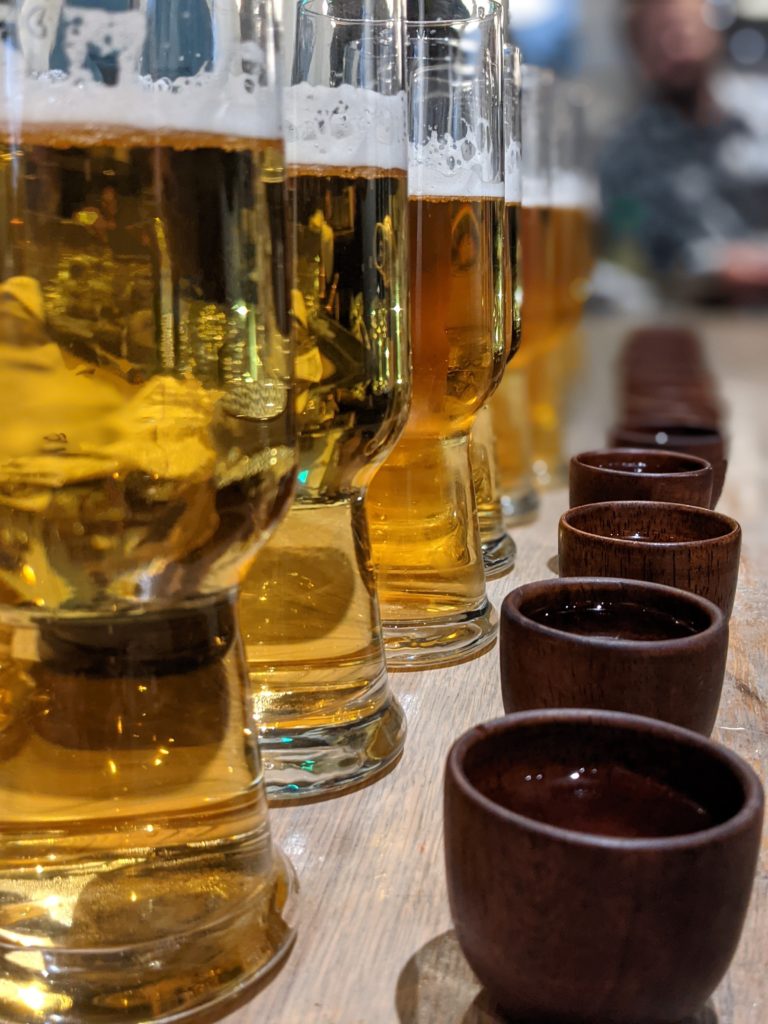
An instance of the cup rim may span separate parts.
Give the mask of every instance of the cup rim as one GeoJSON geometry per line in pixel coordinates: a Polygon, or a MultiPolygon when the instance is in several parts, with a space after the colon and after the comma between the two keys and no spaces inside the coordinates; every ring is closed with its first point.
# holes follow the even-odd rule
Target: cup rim
{"type": "Polygon", "coordinates": [[[582,452],[572,457],[570,465],[599,474],[609,474],[623,478],[654,480],[668,479],[681,480],[697,480],[713,472],[712,464],[702,457],[662,447],[653,449],[638,447],[628,448],[608,447],[582,452]],[[586,460],[592,457],[597,458],[615,454],[620,455],[654,458],[665,457],[672,461],[695,463],[694,468],[637,474],[630,471],[602,465],[595,465],[586,460]]]}
{"type": "Polygon", "coordinates": [[[574,507],[563,513],[559,521],[560,530],[567,531],[575,535],[592,538],[627,549],[643,546],[657,550],[684,549],[697,549],[705,546],[737,539],[741,536],[741,526],[737,521],[721,513],[700,507],[669,502],[639,501],[640,500],[598,502],[574,507]],[[613,537],[581,528],[569,521],[569,517],[588,509],[624,509],[651,508],[658,514],[682,510],[710,520],[716,520],[728,527],[728,531],[717,536],[699,539],[667,541],[659,541],[613,537]]]}
{"type": "Polygon", "coordinates": [[[763,788],[758,776],[748,763],[729,748],[682,727],[658,720],[628,713],[587,709],[540,709],[515,713],[474,726],[455,741],[448,754],[446,771],[465,797],[498,819],[549,839],[577,847],[641,853],[670,852],[701,847],[727,839],[747,827],[764,805],[763,788]],[[738,780],[743,794],[743,802],[737,813],[723,822],[699,831],[672,836],[652,837],[622,837],[579,831],[549,824],[508,809],[486,796],[471,783],[464,769],[464,759],[470,748],[488,737],[506,733],[513,734],[520,725],[545,725],[549,722],[607,726],[635,733],[653,733],[669,740],[696,748],[724,764],[738,780]]]}
{"type": "Polygon", "coordinates": [[[629,580],[616,577],[557,577],[521,585],[509,592],[504,599],[501,606],[502,622],[512,620],[528,632],[577,647],[595,647],[642,653],[644,657],[665,657],[675,653],[684,654],[691,648],[697,648],[728,628],[728,621],[720,608],[705,597],[674,587],[641,580],[629,580]],[[529,596],[542,591],[557,591],[574,585],[592,587],[612,591],[625,591],[629,588],[643,591],[651,596],[674,598],[684,601],[710,617],[706,627],[688,636],[653,640],[637,640],[575,634],[546,625],[533,619],[523,611],[522,604],[529,596]]]}

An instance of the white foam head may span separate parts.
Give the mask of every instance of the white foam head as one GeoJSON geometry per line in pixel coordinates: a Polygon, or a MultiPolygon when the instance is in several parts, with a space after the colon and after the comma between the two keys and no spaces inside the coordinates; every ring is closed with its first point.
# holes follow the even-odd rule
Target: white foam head
{"type": "Polygon", "coordinates": [[[548,207],[551,202],[551,185],[549,179],[543,176],[540,177],[523,174],[522,179],[522,203],[523,207],[538,208],[548,207]]]}
{"type": "Polygon", "coordinates": [[[508,144],[505,151],[505,172],[504,181],[505,199],[507,203],[520,203],[522,198],[522,177],[521,148],[519,142],[514,141],[508,144]]]}
{"type": "Polygon", "coordinates": [[[410,144],[408,167],[408,182],[409,194],[413,196],[434,197],[504,198],[504,182],[491,153],[477,144],[475,133],[469,128],[467,134],[458,141],[447,135],[440,136],[434,131],[425,144],[410,144]]]}
{"type": "Polygon", "coordinates": [[[387,95],[345,84],[336,87],[316,86],[304,82],[285,88],[283,96],[286,162],[294,166],[323,166],[343,168],[376,168],[386,170],[405,170],[407,166],[407,112],[405,92],[387,95]]]}
{"type": "Polygon", "coordinates": [[[277,88],[258,85],[258,74],[243,73],[243,65],[264,66],[265,57],[258,44],[231,39],[231,46],[219,46],[219,54],[212,70],[202,70],[192,77],[155,80],[138,72],[146,31],[146,15],[139,11],[112,12],[78,6],[79,32],[65,31],[64,47],[69,63],[69,71],[48,70],[50,41],[42,48],[20,30],[23,52],[7,46],[0,48],[0,119],[7,130],[19,125],[70,125],[103,133],[105,126],[151,132],[184,131],[250,138],[279,139],[282,134],[277,88]],[[86,64],[90,46],[101,52],[117,52],[118,80],[114,86],[96,80],[86,64]]]}
{"type": "Polygon", "coordinates": [[[573,171],[557,171],[554,176],[552,186],[552,206],[559,208],[590,211],[594,211],[599,205],[596,182],[589,175],[573,171]]]}

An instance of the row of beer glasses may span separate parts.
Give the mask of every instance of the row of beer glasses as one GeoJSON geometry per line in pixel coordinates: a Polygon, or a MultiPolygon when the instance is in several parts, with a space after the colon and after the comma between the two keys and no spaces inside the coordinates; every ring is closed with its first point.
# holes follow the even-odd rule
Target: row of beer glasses
{"type": "Polygon", "coordinates": [[[521,79],[520,54],[508,47],[502,70],[499,8],[450,21],[406,21],[404,94],[397,18],[369,19],[338,3],[299,6],[286,108],[296,267],[293,313],[300,346],[298,361],[301,462],[297,503],[243,587],[244,628],[271,795],[276,799],[340,789],[386,767],[400,752],[404,736],[403,714],[387,687],[386,668],[431,668],[480,654],[495,642],[495,617],[485,592],[485,580],[512,569],[515,546],[506,531],[503,503],[514,500],[498,483],[494,425],[506,453],[524,453],[529,508],[535,507],[531,465],[549,481],[557,480],[562,372],[561,326],[580,303],[559,301],[555,288],[574,233],[560,230],[552,206],[567,207],[577,166],[555,144],[574,135],[568,115],[554,128],[553,75],[527,67],[521,79]],[[530,297],[522,375],[510,373],[493,420],[487,403],[520,343],[519,237],[522,229],[531,251],[524,282],[530,297]],[[406,204],[410,243],[409,259],[402,250],[406,204]],[[527,142],[521,156],[521,89],[527,142]],[[408,383],[412,385],[411,408],[404,431],[408,383]],[[470,430],[474,422],[473,460],[468,462],[470,430]],[[406,332],[403,319],[409,304],[412,322],[406,332]],[[408,378],[408,339],[413,373],[408,378]]]}
{"type": "Polygon", "coordinates": [[[243,584],[243,629],[270,795],[275,801],[338,791],[382,770],[400,754],[404,740],[404,716],[388,685],[387,668],[431,667],[479,653],[495,642],[496,619],[487,597],[469,455],[469,433],[476,415],[498,385],[513,337],[505,320],[504,165],[500,7],[493,4],[451,21],[425,19],[400,23],[396,4],[368,19],[357,3],[311,1],[298,7],[285,107],[288,178],[296,253],[293,316],[298,338],[299,483],[296,502],[243,584]]]}
{"type": "MultiPolygon", "coordinates": [[[[271,5],[212,1],[199,26],[155,12],[49,7],[33,26],[24,0],[3,45],[2,279],[0,294],[0,368],[10,425],[0,439],[0,688],[0,789],[5,842],[0,867],[6,903],[0,946],[10,982],[0,995],[4,1020],[82,1022],[171,1017],[227,997],[269,967],[291,942],[293,886],[290,868],[270,843],[265,800],[338,792],[385,769],[403,749],[404,716],[387,683],[387,667],[429,667],[476,655],[495,642],[495,617],[488,601],[469,454],[469,431],[503,375],[518,338],[513,281],[517,196],[505,193],[500,7],[491,3],[453,20],[401,20],[398,0],[369,6],[349,0],[305,0],[287,34],[286,86],[281,93],[271,5]]],[[[514,169],[518,138],[511,118],[505,156],[514,169]]],[[[517,90],[514,59],[506,83],[517,90]]]]}
{"type": "Polygon", "coordinates": [[[2,44],[2,285],[0,289],[0,371],[7,414],[0,440],[0,750],[3,1018],[12,1022],[174,1019],[232,996],[282,956],[293,935],[293,873],[270,842],[260,740],[276,798],[338,790],[387,766],[403,747],[404,715],[388,689],[372,550],[383,582],[385,630],[416,624],[402,650],[418,653],[446,642],[453,622],[471,624],[460,652],[492,643],[468,461],[468,431],[504,366],[499,8],[447,23],[409,23],[404,37],[397,5],[377,4],[375,19],[349,0],[310,0],[298,8],[287,89],[280,94],[276,28],[269,4],[212,2],[210,9],[128,10],[50,6],[36,16],[19,0],[2,44]],[[405,424],[412,386],[414,413],[401,442],[415,462],[395,463],[372,506],[373,549],[362,505],[367,485],[405,424]],[[413,338],[413,386],[405,318],[407,289],[423,299],[413,338]],[[418,273],[434,259],[440,267],[432,285],[418,273]],[[415,155],[413,199],[406,192],[409,154],[415,155]],[[284,515],[283,528],[255,562],[256,553],[284,515]],[[288,166],[285,174],[280,106],[285,107],[288,166]],[[410,282],[404,223],[411,219],[410,282]],[[288,512],[297,461],[299,490],[288,512]],[[428,526],[414,541],[411,520],[428,526]],[[393,501],[391,525],[380,514],[393,501]]]}

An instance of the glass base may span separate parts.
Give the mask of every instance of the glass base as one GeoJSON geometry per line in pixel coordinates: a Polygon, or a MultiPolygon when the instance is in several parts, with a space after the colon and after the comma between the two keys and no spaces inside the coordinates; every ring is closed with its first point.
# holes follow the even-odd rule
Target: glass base
{"type": "Polygon", "coordinates": [[[162,913],[168,914],[168,935],[149,941],[125,941],[125,900],[130,897],[120,876],[131,868],[117,869],[114,880],[83,879],[82,900],[90,904],[91,921],[83,936],[97,938],[99,932],[114,926],[123,940],[112,946],[37,947],[9,942],[0,936],[0,959],[5,986],[0,997],[0,1013],[5,1024],[139,1024],[183,1021],[215,1008],[222,1014],[246,991],[266,982],[288,953],[296,936],[293,923],[298,887],[292,865],[274,849],[275,878],[273,895],[265,902],[263,888],[243,889],[238,915],[212,919],[206,905],[229,881],[223,871],[212,896],[205,897],[207,876],[202,875],[186,894],[165,888],[162,879],[154,899],[153,922],[162,913]],[[98,881],[104,888],[86,900],[87,889],[98,881]],[[199,909],[205,924],[199,927],[194,915],[199,909]]]}
{"type": "Polygon", "coordinates": [[[259,740],[269,804],[280,805],[294,801],[331,796],[374,780],[387,771],[400,756],[405,741],[406,725],[404,712],[394,696],[389,692],[384,702],[372,715],[342,724],[300,729],[261,730],[259,740]]]}
{"type": "Polygon", "coordinates": [[[508,528],[523,525],[533,521],[537,518],[540,505],[540,499],[535,489],[532,488],[528,491],[514,496],[504,495],[501,499],[502,510],[505,524],[508,528]]]}
{"type": "Polygon", "coordinates": [[[492,540],[482,542],[483,562],[487,581],[503,578],[513,570],[516,562],[517,548],[515,542],[508,534],[504,534],[492,540]]]}
{"type": "Polygon", "coordinates": [[[387,667],[394,671],[418,671],[447,666],[476,658],[490,650],[496,644],[498,616],[486,597],[481,606],[460,616],[398,622],[383,622],[387,667]]]}

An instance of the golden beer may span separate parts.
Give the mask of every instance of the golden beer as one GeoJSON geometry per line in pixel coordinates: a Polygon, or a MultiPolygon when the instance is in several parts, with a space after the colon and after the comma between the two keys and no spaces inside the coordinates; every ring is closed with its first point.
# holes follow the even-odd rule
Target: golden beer
{"type": "Polygon", "coordinates": [[[522,251],[522,273],[524,304],[522,323],[522,343],[519,360],[529,365],[537,355],[554,346],[556,335],[555,258],[552,208],[548,206],[533,206],[525,205],[520,208],[520,236],[522,251]]]}
{"type": "MultiPolygon", "coordinates": [[[[488,579],[504,577],[514,566],[516,546],[506,532],[501,494],[512,494],[531,463],[521,462],[521,454],[526,447],[519,425],[526,413],[524,406],[510,416],[502,393],[510,390],[506,383],[514,369],[508,364],[501,382],[490,402],[479,414],[472,431],[471,446],[471,460],[485,570],[488,579]],[[503,483],[505,470],[507,482],[512,482],[512,489],[504,490],[503,483]],[[509,466],[514,468],[514,475],[510,480],[509,466]]],[[[506,202],[504,212],[504,323],[508,348],[507,363],[517,355],[521,340],[522,321],[521,317],[522,293],[520,274],[519,203],[506,202]]]]}
{"type": "Polygon", "coordinates": [[[585,212],[576,208],[555,206],[552,210],[554,258],[555,262],[556,309],[559,324],[565,329],[574,330],[580,318],[586,287],[584,251],[588,229],[585,212]]]}
{"type": "MultiPolygon", "coordinates": [[[[533,343],[529,332],[522,329],[528,315],[528,300],[525,292],[526,280],[524,271],[526,255],[522,233],[522,208],[518,202],[505,204],[505,223],[507,232],[508,274],[509,283],[506,290],[506,322],[517,344],[513,345],[516,352],[490,405],[494,435],[498,488],[502,498],[502,510],[505,516],[518,519],[536,511],[535,501],[527,507],[535,496],[532,492],[531,469],[533,458],[531,443],[531,428],[528,419],[528,400],[527,367],[529,363],[529,349],[533,343]]],[[[534,293],[534,302],[541,301],[534,293]]]]}
{"type": "Polygon", "coordinates": [[[33,125],[3,143],[0,164],[0,384],[5,408],[0,448],[0,814],[2,820],[0,949],[5,961],[0,1017],[11,1022],[145,1020],[218,998],[270,962],[287,940],[285,873],[271,851],[253,719],[242,669],[233,604],[239,570],[288,502],[294,469],[291,355],[287,341],[282,144],[201,133],[33,125]]]}
{"type": "Polygon", "coordinates": [[[285,737],[308,731],[319,747],[313,756],[304,740],[298,761],[313,762],[307,785],[331,784],[338,773],[338,752],[324,775],[320,765],[325,744],[337,747],[363,729],[380,734],[378,744],[353,742],[365,755],[352,771],[353,752],[348,752],[346,770],[355,777],[374,746],[383,754],[403,742],[402,715],[388,692],[380,624],[361,494],[400,431],[408,411],[408,357],[404,334],[406,171],[376,168],[295,167],[289,171],[290,224],[295,247],[293,311],[297,340],[297,412],[300,435],[299,482],[295,505],[244,582],[241,605],[248,664],[269,769],[268,782],[275,795],[282,794],[282,773],[295,786],[294,766],[284,766],[285,737]]]}
{"type": "Polygon", "coordinates": [[[468,456],[468,434],[474,420],[498,381],[506,360],[503,297],[503,198],[418,197],[409,198],[410,282],[410,322],[412,341],[413,379],[412,410],[402,437],[371,485],[367,505],[383,617],[387,627],[431,616],[443,621],[472,615],[485,601],[484,577],[468,456]]]}
{"type": "Polygon", "coordinates": [[[519,202],[506,202],[504,216],[505,238],[505,282],[504,286],[505,306],[505,328],[509,341],[510,348],[508,356],[508,362],[518,354],[522,340],[522,318],[523,288],[522,265],[522,244],[520,226],[521,208],[519,202]]]}
{"type": "Polygon", "coordinates": [[[562,354],[563,337],[557,315],[557,263],[553,208],[549,206],[523,205],[521,212],[521,236],[523,255],[523,292],[524,296],[523,335],[520,359],[527,371],[529,411],[531,426],[532,465],[537,482],[545,487],[559,481],[563,470],[563,459],[561,450],[562,386],[563,367],[562,354]]]}
{"type": "Polygon", "coordinates": [[[581,358],[579,349],[580,341],[578,329],[586,299],[593,263],[593,213],[587,202],[587,197],[582,197],[582,205],[553,206],[553,229],[556,266],[557,298],[557,314],[564,336],[564,375],[566,379],[577,369],[581,358]]]}

